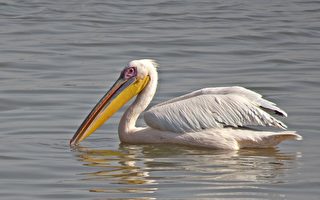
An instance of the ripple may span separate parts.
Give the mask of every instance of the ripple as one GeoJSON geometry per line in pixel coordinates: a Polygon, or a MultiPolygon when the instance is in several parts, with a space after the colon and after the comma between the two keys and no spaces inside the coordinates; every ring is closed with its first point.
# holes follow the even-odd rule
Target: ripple
{"type": "Polygon", "coordinates": [[[319,48],[319,1],[238,2],[222,1],[213,3],[209,1],[185,2],[158,0],[150,2],[102,1],[98,0],[86,1],[71,0],[66,2],[44,1],[6,1],[0,3],[1,46],[0,55],[0,160],[0,196],[5,199],[197,199],[302,199],[317,199],[319,195],[318,187],[320,178],[318,174],[319,158],[318,148],[319,134],[319,48]],[[283,143],[276,149],[229,151],[217,151],[166,145],[119,145],[117,127],[122,110],[80,146],[71,150],[68,142],[86,114],[109,87],[129,60],[144,57],[156,58],[160,64],[159,72],[160,76],[158,93],[151,105],[202,87],[240,85],[256,91],[275,102],[289,113],[289,117],[283,120],[290,126],[290,130],[296,130],[306,138],[298,143],[283,143]]]}

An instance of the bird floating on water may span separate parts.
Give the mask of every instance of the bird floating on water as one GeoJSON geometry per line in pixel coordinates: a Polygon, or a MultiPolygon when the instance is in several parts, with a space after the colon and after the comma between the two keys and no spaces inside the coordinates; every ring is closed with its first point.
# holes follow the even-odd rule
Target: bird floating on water
{"type": "Polygon", "coordinates": [[[101,99],[86,118],[70,141],[70,145],[77,145],[97,129],[126,103],[135,96],[137,96],[135,100],[124,113],[120,121],[118,129],[120,141],[124,143],[135,144],[151,144],[157,143],[174,144],[217,149],[228,149],[237,150],[241,148],[265,148],[272,147],[285,140],[300,140],[303,138],[293,131],[282,131],[278,132],[262,131],[246,128],[246,126],[270,126],[282,129],[286,129],[286,125],[268,113],[273,113],[285,117],[287,116],[286,112],[277,107],[275,104],[267,100],[263,99],[261,95],[253,91],[238,86],[228,87],[204,88],[179,97],[177,97],[154,106],[144,113],[144,117],[147,127],[136,127],[136,122],[139,116],[147,107],[155,94],[158,82],[157,64],[154,60],[148,59],[132,60],[124,69],[119,78],[108,92],[101,99]]]}

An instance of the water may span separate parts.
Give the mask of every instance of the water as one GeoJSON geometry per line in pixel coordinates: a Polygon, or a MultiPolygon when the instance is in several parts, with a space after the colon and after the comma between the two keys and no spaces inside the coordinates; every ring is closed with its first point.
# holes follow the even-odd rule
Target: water
{"type": "Polygon", "coordinates": [[[32,0],[28,1],[16,0],[11,1],[1,0],[0,5],[0,142],[0,199],[9,199],[195,199],[318,199],[320,195],[319,155],[320,83],[320,1],[299,0],[293,1],[169,1],[165,0],[132,2],[128,1],[76,0],[66,1],[32,0]],[[266,98],[275,102],[288,113],[289,117],[283,120],[292,130],[296,130],[305,138],[301,142],[285,142],[275,149],[257,150],[222,151],[163,145],[120,145],[117,133],[117,125],[122,112],[118,113],[104,126],[75,149],[69,147],[68,142],[82,121],[97,101],[117,78],[119,73],[128,61],[138,58],[153,58],[158,60],[160,79],[158,92],[152,104],[204,87],[240,85],[264,94],[266,98]]]}

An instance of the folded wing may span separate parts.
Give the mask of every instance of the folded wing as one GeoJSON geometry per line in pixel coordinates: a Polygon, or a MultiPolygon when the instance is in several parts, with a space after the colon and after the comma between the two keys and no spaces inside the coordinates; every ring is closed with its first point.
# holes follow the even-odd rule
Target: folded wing
{"type": "Polygon", "coordinates": [[[260,94],[244,88],[235,86],[237,87],[229,87],[207,88],[195,91],[191,93],[178,97],[157,105],[153,107],[144,114],[145,122],[151,127],[159,130],[175,132],[179,133],[184,132],[196,132],[204,129],[217,128],[222,128],[227,126],[240,127],[251,125],[256,126],[271,126],[286,129],[286,125],[272,116],[266,111],[270,111],[282,116],[287,116],[287,114],[273,103],[262,98],[260,94]]]}

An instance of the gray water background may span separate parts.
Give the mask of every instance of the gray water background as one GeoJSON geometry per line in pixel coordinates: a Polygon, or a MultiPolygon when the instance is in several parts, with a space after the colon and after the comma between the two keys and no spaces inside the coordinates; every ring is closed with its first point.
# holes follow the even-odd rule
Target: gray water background
{"type": "Polygon", "coordinates": [[[56,1],[42,0],[1,0],[0,8],[0,199],[95,199],[259,199],[319,199],[320,193],[320,120],[320,2],[315,0],[251,1],[172,1],[164,0],[144,1],[60,0],[56,1]],[[242,85],[262,94],[288,112],[289,117],[282,120],[292,129],[303,135],[304,141],[287,141],[274,149],[229,151],[210,150],[166,145],[120,145],[117,133],[117,126],[122,113],[118,113],[76,149],[69,148],[68,142],[82,121],[97,101],[110,87],[128,61],[139,58],[155,58],[159,63],[159,88],[151,105],[203,87],[242,85]]]}

